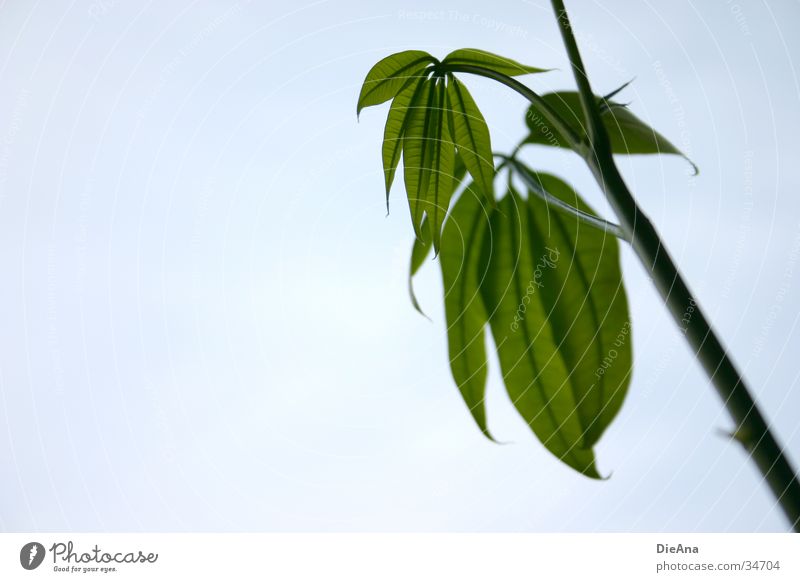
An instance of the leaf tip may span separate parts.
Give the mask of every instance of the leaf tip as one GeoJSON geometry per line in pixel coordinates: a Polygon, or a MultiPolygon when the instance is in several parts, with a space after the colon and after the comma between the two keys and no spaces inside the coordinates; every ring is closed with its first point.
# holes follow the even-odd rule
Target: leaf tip
{"type": "Polygon", "coordinates": [[[586,467],[581,473],[587,477],[596,480],[601,481],[605,481],[609,479],[611,475],[611,472],[608,476],[604,477],[598,472],[593,461],[590,466],[586,467]]]}
{"type": "Polygon", "coordinates": [[[506,445],[513,444],[513,441],[500,441],[495,438],[488,429],[486,426],[481,429],[482,434],[490,441],[494,444],[503,446],[506,445]]]}
{"type": "Polygon", "coordinates": [[[601,481],[606,481],[610,480],[613,474],[613,471],[606,476],[598,476],[597,479],[601,481]]]}
{"type": "Polygon", "coordinates": [[[422,310],[418,302],[413,286],[413,275],[410,275],[408,282],[408,288],[409,294],[413,308],[421,315],[430,322],[432,322],[431,318],[422,310]]]}
{"type": "Polygon", "coordinates": [[[432,319],[424,312],[416,301],[416,299],[413,299],[412,304],[415,310],[419,314],[425,319],[429,322],[432,323],[432,319]]]}

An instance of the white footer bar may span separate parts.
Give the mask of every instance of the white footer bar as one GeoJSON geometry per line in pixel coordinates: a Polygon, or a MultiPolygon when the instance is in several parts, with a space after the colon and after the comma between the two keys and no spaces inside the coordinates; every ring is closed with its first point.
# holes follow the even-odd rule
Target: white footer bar
{"type": "Polygon", "coordinates": [[[244,580],[381,582],[403,581],[470,582],[608,579],[616,581],[671,580],[770,580],[800,580],[800,536],[792,534],[104,534],[16,533],[0,535],[0,580],[150,580],[244,580]]]}

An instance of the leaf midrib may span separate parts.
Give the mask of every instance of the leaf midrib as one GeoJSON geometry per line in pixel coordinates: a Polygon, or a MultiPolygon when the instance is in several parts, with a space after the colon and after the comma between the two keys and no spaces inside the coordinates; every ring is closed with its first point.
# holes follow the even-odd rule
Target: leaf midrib
{"type": "Polygon", "coordinates": [[[475,140],[474,135],[470,121],[470,117],[467,113],[463,96],[461,93],[461,85],[454,77],[453,82],[454,91],[458,99],[460,114],[467,128],[467,132],[471,147],[471,150],[478,160],[478,171],[480,172],[481,176],[482,187],[485,187],[488,181],[482,161],[478,150],[478,146],[475,140]]]}
{"type": "MultiPolygon", "coordinates": [[[[531,385],[535,385],[540,393],[544,407],[554,429],[553,433],[558,436],[566,449],[565,455],[569,455],[575,461],[575,465],[579,465],[572,452],[576,444],[570,445],[560,429],[562,425],[555,416],[540,379],[541,373],[533,354],[533,343],[525,325],[521,325],[520,328],[522,330],[526,347],[523,357],[527,359],[533,367],[535,376],[529,385],[523,390],[522,394],[529,389],[531,385]]],[[[522,291],[519,285],[519,277],[512,275],[515,290],[517,295],[516,299],[518,305],[522,299],[522,291]]],[[[521,241],[517,238],[515,229],[511,226],[510,233],[512,248],[521,248],[521,241]]],[[[520,201],[511,199],[518,205],[520,201]]],[[[521,218],[521,215],[517,211],[517,216],[521,218]]],[[[520,219],[519,223],[521,228],[522,224],[520,219]]],[[[522,260],[521,253],[519,259],[522,260]]]]}
{"type": "MultiPolygon", "coordinates": [[[[585,289],[589,290],[589,281],[573,240],[566,228],[561,217],[554,213],[553,220],[573,258],[570,264],[575,266],[576,274],[580,279],[585,289]]],[[[588,305],[592,322],[596,330],[592,344],[596,346],[596,354],[598,358],[598,362],[602,361],[604,350],[604,341],[597,307],[593,296],[589,291],[584,301],[588,305]]],[[[592,427],[600,416],[600,413],[591,421],[585,418],[580,405],[581,400],[577,392],[578,388],[574,384],[572,371],[569,376],[577,411],[584,429],[584,440],[590,442],[594,439],[588,439],[592,427]]],[[[571,348],[566,342],[566,338],[576,324],[575,318],[563,335],[565,341],[561,342],[567,352],[574,358],[571,348]]],[[[604,402],[605,394],[605,376],[601,376],[599,384],[600,403],[604,402]]],[[[556,324],[560,326],[560,323],[556,317],[556,324]]],[[[586,356],[581,354],[580,361],[586,356]]]]}

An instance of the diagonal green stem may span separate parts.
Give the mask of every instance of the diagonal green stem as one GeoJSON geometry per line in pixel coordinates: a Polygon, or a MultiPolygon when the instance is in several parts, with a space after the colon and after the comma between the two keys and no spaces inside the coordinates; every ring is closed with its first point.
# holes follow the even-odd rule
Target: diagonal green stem
{"type": "Polygon", "coordinates": [[[623,230],[629,235],[634,250],[651,277],[670,311],[714,385],[726,408],[736,424],[735,437],[744,447],[756,464],[795,531],[800,531],[800,484],[795,471],[774,436],[740,374],[690,291],[652,224],[639,207],[624,181],[614,161],[607,133],[600,119],[600,113],[587,76],[563,0],[551,0],[580,94],[581,102],[588,130],[590,152],[585,159],[619,219],[623,230]]]}

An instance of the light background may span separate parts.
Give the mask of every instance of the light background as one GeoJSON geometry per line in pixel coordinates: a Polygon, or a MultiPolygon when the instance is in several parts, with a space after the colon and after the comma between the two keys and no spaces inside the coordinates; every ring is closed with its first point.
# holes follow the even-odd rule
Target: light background
{"type": "MultiPolygon", "coordinates": [[[[783,531],[786,525],[742,450],[717,434],[732,425],[631,252],[622,256],[634,325],[635,374],[627,402],[598,447],[600,471],[613,476],[603,483],[582,478],[550,457],[517,416],[503,391],[494,360],[488,395],[489,426],[506,445],[491,444],[476,430],[449,375],[437,265],[428,265],[418,280],[418,294],[433,323],[412,311],[405,288],[411,229],[401,183],[394,188],[391,215],[386,219],[379,152],[386,106],[354,115],[357,90],[371,64],[389,53],[414,47],[442,56],[452,49],[475,46],[557,71],[524,79],[540,92],[572,86],[548,2],[406,1],[402,2],[39,2],[10,0],[0,10],[0,530],[105,530],[783,531]]],[[[748,379],[794,460],[800,460],[799,424],[800,186],[800,88],[795,62],[800,54],[800,4],[795,1],[614,2],[568,2],[595,88],[604,93],[635,77],[622,97],[702,167],[696,178],[678,157],[619,158],[625,177],[653,219],[748,379]]],[[[506,150],[522,137],[522,98],[484,79],[465,78],[491,125],[495,149],[506,150]]],[[[608,210],[586,170],[570,153],[530,148],[530,163],[568,175],[595,207],[608,210]]]]}

